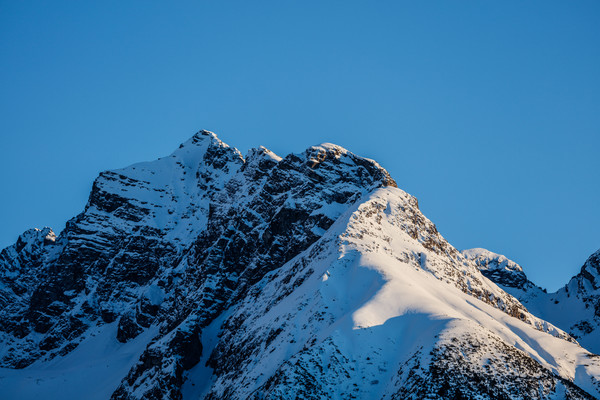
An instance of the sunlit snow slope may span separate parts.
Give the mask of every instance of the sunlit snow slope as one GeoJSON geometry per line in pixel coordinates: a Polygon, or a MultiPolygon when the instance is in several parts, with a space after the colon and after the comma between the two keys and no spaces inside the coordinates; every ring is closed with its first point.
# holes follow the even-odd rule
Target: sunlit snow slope
{"type": "Polygon", "coordinates": [[[390,398],[499,398],[586,398],[599,395],[600,359],[571,341],[559,338],[561,332],[542,321],[543,328],[551,334],[538,330],[540,320],[530,315],[522,319],[509,316],[493,302],[481,301],[478,294],[487,291],[494,297],[506,296],[439,236],[425,219],[414,232],[414,199],[399,189],[390,188],[378,190],[364,198],[341,217],[320,241],[265,279],[236,309],[223,325],[222,336],[209,362],[215,369],[218,377],[207,398],[390,398]]]}

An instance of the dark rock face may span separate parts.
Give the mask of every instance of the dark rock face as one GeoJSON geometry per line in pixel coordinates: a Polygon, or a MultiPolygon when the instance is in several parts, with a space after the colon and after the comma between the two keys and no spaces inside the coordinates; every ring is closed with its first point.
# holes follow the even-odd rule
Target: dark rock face
{"type": "Polygon", "coordinates": [[[122,343],[124,343],[133,338],[139,335],[143,330],[142,326],[139,325],[136,321],[135,315],[128,313],[121,316],[119,321],[117,335],[117,340],[122,343]]]}
{"type": "Polygon", "coordinates": [[[417,398],[464,399],[542,399],[551,398],[562,392],[565,399],[591,400],[595,398],[582,390],[571,382],[556,376],[538,363],[518,350],[507,345],[494,337],[491,344],[483,343],[471,334],[456,338],[451,342],[435,348],[430,354],[431,360],[423,366],[421,354],[416,353],[412,360],[412,365],[404,382],[398,382],[398,391],[390,398],[394,399],[417,398]],[[506,381],[498,379],[498,373],[503,374],[502,370],[513,378],[506,381]],[[496,353],[495,359],[488,356],[490,351],[496,353]]]}
{"type": "Polygon", "coordinates": [[[3,309],[13,302],[18,300],[19,296],[25,295],[31,288],[31,282],[35,279],[34,275],[43,268],[44,260],[49,248],[55,245],[56,236],[49,227],[42,230],[32,229],[25,232],[17,239],[15,244],[0,251],[0,277],[2,284],[2,289],[0,289],[0,308],[3,309]]]}
{"type": "Polygon", "coordinates": [[[591,287],[592,291],[596,291],[600,290],[600,249],[588,258],[582,267],[580,273],[573,279],[577,279],[578,283],[578,289],[583,292],[589,293],[590,292],[589,288],[584,287],[587,285],[582,281],[585,280],[591,287]]]}
{"type": "Polygon", "coordinates": [[[576,337],[580,337],[587,346],[591,347],[593,352],[600,353],[600,249],[588,258],[577,275],[571,279],[568,284],[554,295],[554,299],[561,299],[573,297],[585,306],[587,312],[583,319],[580,314],[578,320],[572,321],[572,325],[570,329],[576,337]]]}

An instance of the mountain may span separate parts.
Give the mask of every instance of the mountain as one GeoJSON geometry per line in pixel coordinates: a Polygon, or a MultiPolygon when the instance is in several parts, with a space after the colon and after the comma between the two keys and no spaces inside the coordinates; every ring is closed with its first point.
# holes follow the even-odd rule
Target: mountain
{"type": "Polygon", "coordinates": [[[600,249],[591,255],[581,268],[580,272],[571,279],[564,287],[553,293],[549,293],[532,283],[526,276],[523,270],[519,265],[503,256],[483,249],[471,249],[462,251],[464,256],[475,262],[483,274],[507,292],[515,297],[532,312],[543,319],[549,321],[565,330],[580,343],[585,347],[595,353],[600,355],[600,249]]]}
{"type": "Polygon", "coordinates": [[[349,399],[600,399],[600,358],[579,345],[572,336],[529,311],[517,298],[484,276],[477,261],[453,248],[419,209],[417,199],[402,191],[381,165],[333,144],[323,144],[282,158],[261,146],[244,156],[207,131],[200,131],[168,157],[99,174],[83,212],[68,222],[58,237],[49,228],[27,231],[0,253],[0,391],[6,398],[117,399],[349,399]]]}

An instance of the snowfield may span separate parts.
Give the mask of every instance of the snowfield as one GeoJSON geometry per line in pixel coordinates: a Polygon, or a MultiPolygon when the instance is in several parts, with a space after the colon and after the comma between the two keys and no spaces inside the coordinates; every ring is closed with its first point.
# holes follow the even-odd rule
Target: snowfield
{"type": "Polygon", "coordinates": [[[0,391],[3,399],[37,400],[42,399],[84,399],[94,400],[109,399],[111,395],[116,389],[121,379],[136,362],[150,339],[157,332],[156,328],[150,329],[130,342],[123,344],[116,340],[117,323],[112,323],[93,330],[89,335],[75,350],[64,357],[45,362],[37,362],[26,368],[19,370],[0,368],[0,391]]]}

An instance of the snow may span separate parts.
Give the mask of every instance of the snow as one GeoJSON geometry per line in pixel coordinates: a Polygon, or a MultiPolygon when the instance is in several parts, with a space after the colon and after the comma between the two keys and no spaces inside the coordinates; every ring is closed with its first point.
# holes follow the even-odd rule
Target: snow
{"type": "Polygon", "coordinates": [[[513,261],[504,256],[505,255],[498,254],[482,248],[471,248],[473,249],[462,250],[461,252],[466,258],[471,260],[476,259],[481,260],[487,262],[486,267],[490,267],[498,269],[503,269],[511,271],[522,271],[522,267],[513,261]]]}
{"type": "Polygon", "coordinates": [[[164,290],[155,284],[152,284],[147,287],[145,295],[148,299],[151,304],[156,306],[160,305],[164,301],[165,295],[164,290]]]}
{"type": "Polygon", "coordinates": [[[117,323],[111,323],[95,329],[76,349],[64,357],[58,357],[48,362],[37,362],[24,369],[17,370],[4,368],[0,368],[0,392],[4,400],[35,400],[44,399],[79,400],[83,398],[91,400],[108,400],[111,395],[132,366],[136,363],[150,338],[157,333],[157,328],[151,328],[136,338],[125,344],[119,343],[116,339],[117,323]]]}

